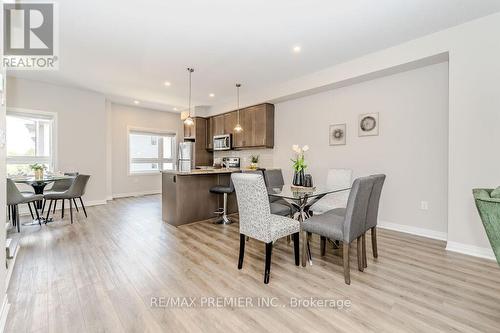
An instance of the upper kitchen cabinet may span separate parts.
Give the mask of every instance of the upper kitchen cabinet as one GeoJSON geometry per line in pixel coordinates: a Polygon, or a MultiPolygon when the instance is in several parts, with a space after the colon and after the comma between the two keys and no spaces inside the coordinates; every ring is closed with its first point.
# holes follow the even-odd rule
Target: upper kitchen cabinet
{"type": "Polygon", "coordinates": [[[242,132],[233,134],[233,145],[235,149],[252,148],[274,148],[274,105],[268,103],[246,108],[240,110],[240,123],[243,129],[242,132]]]}
{"type": "Polygon", "coordinates": [[[213,164],[213,158],[212,154],[207,151],[207,144],[208,134],[207,136],[208,129],[209,119],[201,117],[193,117],[194,123],[192,126],[186,126],[184,123],[184,141],[189,141],[194,143],[194,158],[195,166],[208,166],[213,164]]]}
{"type": "Polygon", "coordinates": [[[207,123],[206,130],[207,128],[206,137],[206,149],[209,150],[213,150],[213,117],[209,117],[208,119],[207,117],[207,123]]]}
{"type": "Polygon", "coordinates": [[[219,115],[215,116],[214,115],[212,122],[212,132],[213,136],[225,134],[228,134],[225,132],[224,119],[224,114],[219,115]]]}
{"type": "Polygon", "coordinates": [[[234,130],[235,125],[236,127],[237,121],[237,113],[236,111],[232,111],[224,114],[224,134],[233,134],[234,130]]]}
{"type": "Polygon", "coordinates": [[[240,109],[239,121],[243,130],[239,133],[235,132],[234,129],[238,122],[238,111],[233,111],[211,117],[207,119],[207,139],[206,150],[213,150],[213,136],[225,134],[232,134],[232,144],[234,149],[257,148],[274,148],[274,105],[267,103],[240,109]]]}

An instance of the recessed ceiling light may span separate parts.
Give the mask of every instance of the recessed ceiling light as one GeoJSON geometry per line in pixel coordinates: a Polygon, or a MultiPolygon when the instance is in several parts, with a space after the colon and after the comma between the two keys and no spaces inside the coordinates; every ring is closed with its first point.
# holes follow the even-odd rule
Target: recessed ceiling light
{"type": "Polygon", "coordinates": [[[209,96],[209,97],[213,97],[211,98],[215,97],[215,94],[214,93],[210,93],[209,96]]]}
{"type": "Polygon", "coordinates": [[[169,81],[165,81],[164,84],[167,88],[168,87],[172,85],[171,84],[169,81]]]}
{"type": "Polygon", "coordinates": [[[301,47],[299,46],[294,46],[293,48],[293,52],[296,53],[300,53],[301,51],[301,47]]]}
{"type": "Polygon", "coordinates": [[[140,104],[140,101],[136,100],[134,100],[133,103],[137,105],[140,104]]]}
{"type": "Polygon", "coordinates": [[[174,111],[178,111],[178,108],[176,107],[173,108],[174,111]]]}

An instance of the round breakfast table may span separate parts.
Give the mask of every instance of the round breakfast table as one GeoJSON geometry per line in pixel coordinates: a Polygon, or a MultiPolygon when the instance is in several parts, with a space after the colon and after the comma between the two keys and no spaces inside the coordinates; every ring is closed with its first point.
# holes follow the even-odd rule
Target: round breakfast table
{"type": "MultiPolygon", "coordinates": [[[[45,175],[41,178],[29,177],[14,177],[10,178],[16,183],[21,184],[26,184],[32,186],[35,194],[43,194],[46,186],[50,183],[56,182],[62,180],[70,179],[75,177],[63,175],[45,175]]],[[[31,222],[22,225],[37,225],[41,222],[52,222],[52,217],[47,220],[40,214],[39,220],[35,219],[31,222]]],[[[36,210],[42,210],[43,206],[43,200],[38,200],[40,201],[36,201],[34,205],[36,210]]]]}

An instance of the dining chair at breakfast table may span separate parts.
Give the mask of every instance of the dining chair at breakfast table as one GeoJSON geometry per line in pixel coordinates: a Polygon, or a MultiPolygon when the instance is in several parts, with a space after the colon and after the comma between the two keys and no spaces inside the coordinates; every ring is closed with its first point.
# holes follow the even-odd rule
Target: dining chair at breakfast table
{"type": "MultiPolygon", "coordinates": [[[[64,175],[44,175],[43,178],[37,179],[34,177],[10,177],[14,182],[20,184],[26,184],[32,186],[34,190],[35,194],[44,194],[44,188],[50,183],[75,178],[70,176],[64,175]]],[[[30,223],[22,224],[25,225],[32,225],[39,224],[39,222],[51,222],[52,219],[47,220],[42,216],[40,216],[39,219],[35,219],[30,223]]],[[[43,200],[39,200],[41,201],[36,201],[34,205],[36,210],[42,210],[43,200]]]]}
{"type": "MultiPolygon", "coordinates": [[[[271,196],[287,200],[298,211],[295,214],[295,218],[302,224],[306,219],[310,217],[309,208],[326,195],[344,191],[349,191],[351,187],[341,188],[330,188],[319,186],[308,188],[300,187],[294,187],[291,185],[282,185],[284,186],[272,187],[267,187],[268,195],[271,196]]],[[[301,238],[302,248],[301,252],[302,262],[302,267],[306,266],[307,260],[312,266],[312,259],[311,252],[306,240],[307,235],[301,228],[301,238]]]]}

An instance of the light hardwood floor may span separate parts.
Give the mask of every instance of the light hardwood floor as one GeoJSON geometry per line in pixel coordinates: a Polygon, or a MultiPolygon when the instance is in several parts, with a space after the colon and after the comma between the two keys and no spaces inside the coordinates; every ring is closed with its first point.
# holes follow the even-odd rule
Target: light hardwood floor
{"type": "Polygon", "coordinates": [[[345,286],[340,255],[328,247],[326,258],[319,257],[319,239],[313,236],[313,265],[303,268],[294,266],[292,246],[281,240],[274,247],[270,285],[263,285],[264,244],[251,239],[247,244],[243,270],[237,270],[239,241],[237,224],[225,226],[203,222],[175,228],[161,222],[160,196],[117,199],[107,205],[88,208],[89,218],[85,219],[80,212],[72,226],[67,219],[41,227],[23,227],[21,247],[8,291],[11,307],[6,326],[6,332],[222,332],[244,331],[295,332],[301,331],[318,332],[436,332],[440,331],[469,332],[500,332],[500,269],[495,262],[447,252],[444,242],[383,230],[379,230],[379,259],[375,262],[371,254],[371,245],[368,237],[368,266],[363,273],[356,269],[355,245],[351,255],[351,286],[345,286]],[[349,300],[353,305],[347,309],[271,307],[265,308],[151,308],[151,297],[187,296],[192,297],[223,296],[276,297],[280,305],[286,305],[293,296],[301,299],[310,297],[349,300]]]}

